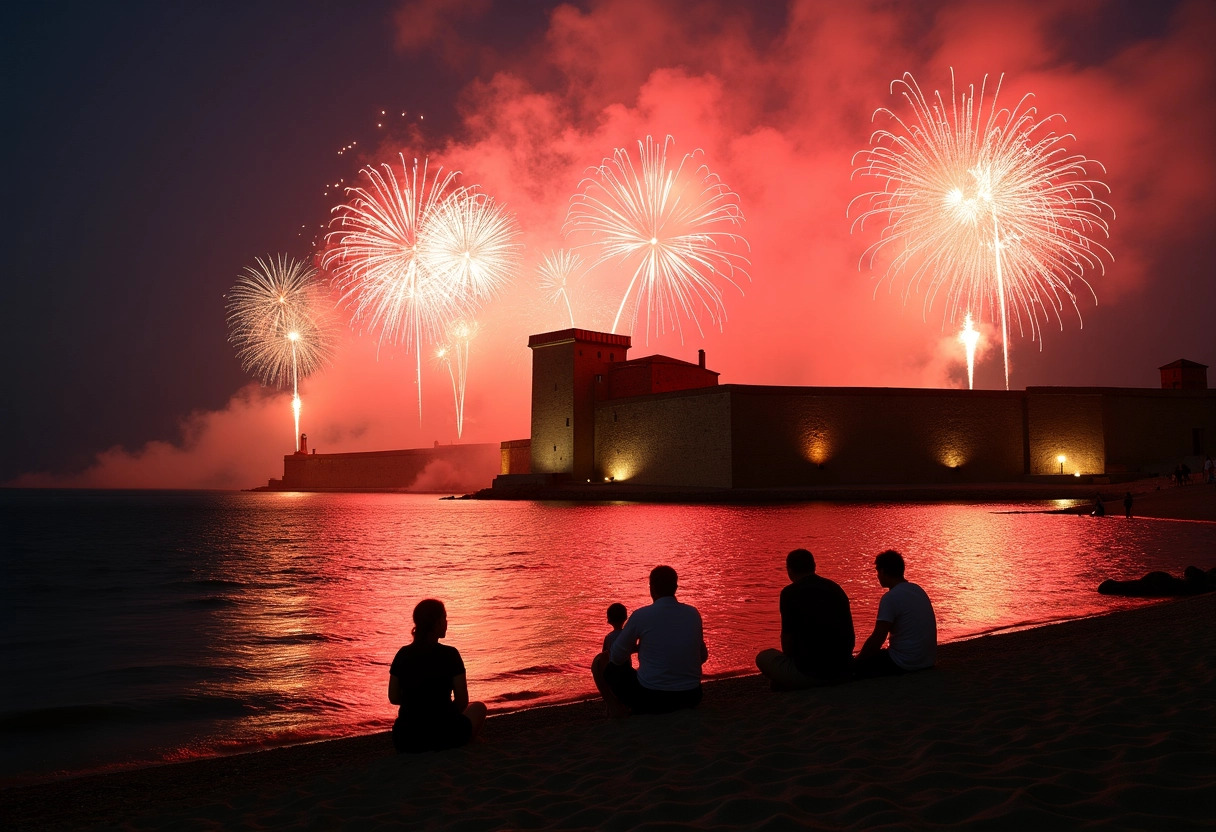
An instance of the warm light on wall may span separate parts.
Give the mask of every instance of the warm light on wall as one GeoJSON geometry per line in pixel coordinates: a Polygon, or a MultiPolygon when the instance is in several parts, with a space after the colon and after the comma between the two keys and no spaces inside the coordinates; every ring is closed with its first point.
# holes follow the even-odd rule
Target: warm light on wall
{"type": "Polygon", "coordinates": [[[827,438],[821,433],[813,433],[806,442],[804,453],[805,457],[814,464],[821,466],[830,458],[831,452],[831,445],[827,438]]]}
{"type": "Polygon", "coordinates": [[[953,469],[961,468],[968,461],[968,457],[960,449],[947,447],[939,449],[937,458],[940,463],[946,467],[953,469]]]}
{"type": "Polygon", "coordinates": [[[614,481],[618,482],[628,479],[633,473],[632,467],[624,461],[620,461],[608,465],[605,469],[604,481],[614,481]]]}

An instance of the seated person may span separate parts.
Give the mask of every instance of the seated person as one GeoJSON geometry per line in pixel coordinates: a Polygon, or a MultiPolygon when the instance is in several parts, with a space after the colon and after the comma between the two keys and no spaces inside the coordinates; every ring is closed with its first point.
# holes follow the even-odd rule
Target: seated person
{"type": "Polygon", "coordinates": [[[464,745],[478,732],[486,717],[488,708],[481,702],[469,702],[465,667],[457,648],[438,643],[446,634],[448,623],[444,606],[439,600],[427,599],[418,603],[413,612],[413,641],[398,651],[391,664],[388,694],[390,703],[400,706],[392,731],[393,741],[398,752],[436,751],[464,745]]]}
{"type": "Polygon", "coordinates": [[[936,618],[930,599],[921,587],[904,579],[905,565],[903,557],[895,550],[887,550],[876,556],[875,565],[879,583],[888,590],[879,603],[876,626],[854,661],[854,675],[860,678],[898,674],[933,667],[936,655],[936,618]],[[884,650],[883,645],[889,637],[889,647],[884,650]]]}
{"type": "Polygon", "coordinates": [[[653,604],[636,609],[612,644],[606,675],[608,689],[603,695],[611,710],[617,713],[663,713],[696,706],[702,699],[701,667],[708,658],[701,617],[696,608],[676,601],[677,574],[670,566],[658,566],[650,573],[649,588],[653,604]],[[632,652],[638,652],[638,670],[631,667],[632,652]]]}
{"type": "Polygon", "coordinates": [[[781,591],[779,603],[781,618],[781,650],[767,649],[757,655],[756,663],[762,674],[769,678],[774,690],[796,690],[840,681],[848,677],[855,643],[855,634],[848,597],[837,583],[817,575],[813,554],[807,549],[795,549],[786,558],[786,570],[791,583],[781,591]]]}
{"type": "Polygon", "coordinates": [[[628,616],[626,607],[619,603],[612,603],[607,609],[607,620],[613,629],[604,636],[602,651],[593,659],[591,667],[592,675],[598,690],[603,696],[607,689],[606,668],[612,646],[622,630],[628,616]]]}

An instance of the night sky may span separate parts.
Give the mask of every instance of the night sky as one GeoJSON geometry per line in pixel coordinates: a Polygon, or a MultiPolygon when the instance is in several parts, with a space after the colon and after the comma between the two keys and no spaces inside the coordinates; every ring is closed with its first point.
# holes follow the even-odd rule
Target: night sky
{"type": "MultiPolygon", "coordinates": [[[[516,213],[523,231],[524,266],[512,287],[481,310],[470,365],[463,441],[499,442],[528,434],[529,334],[565,327],[564,312],[538,291],[535,266],[542,253],[559,246],[566,207],[587,167],[646,136],[673,136],[679,153],[703,149],[705,162],[740,196],[751,265],[741,293],[726,287],[723,330],[684,321],[683,337],[635,328],[633,358],[658,352],[693,361],[701,347],[723,383],[929,387],[967,384],[956,327],[914,292],[905,300],[857,264],[878,228],[851,234],[845,206],[866,187],[850,181],[852,154],[868,146],[875,107],[897,106],[889,82],[910,70],[926,90],[949,89],[951,66],[962,84],[1005,74],[1001,96],[1009,104],[1031,91],[1041,112],[1066,115],[1070,150],[1102,162],[1114,211],[1106,272],[1087,274],[1099,301],[1076,285],[1080,311],[1044,325],[1043,345],[1013,333],[1011,385],[1157,386],[1158,366],[1183,357],[1216,367],[1216,293],[1211,250],[1216,224],[1216,5],[1209,2],[769,3],[646,2],[635,0],[569,3],[416,0],[412,2],[20,4],[4,10],[7,225],[16,247],[4,281],[2,344],[9,368],[0,407],[0,483],[23,485],[228,488],[263,484],[293,447],[289,394],[260,387],[242,370],[227,339],[223,294],[257,255],[315,256],[322,227],[363,165],[419,157],[455,170],[516,213]]],[[[414,447],[457,439],[447,372],[424,351],[423,423],[419,426],[412,354],[347,329],[333,365],[303,382],[303,428],[321,453],[414,447]]],[[[580,326],[607,329],[620,298],[610,274],[581,298],[580,326]]],[[[988,319],[976,387],[1003,388],[998,331],[988,319]]]]}

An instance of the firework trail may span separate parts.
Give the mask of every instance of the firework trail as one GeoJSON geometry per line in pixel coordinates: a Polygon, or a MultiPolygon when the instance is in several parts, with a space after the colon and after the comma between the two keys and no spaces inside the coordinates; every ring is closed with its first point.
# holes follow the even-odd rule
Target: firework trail
{"type": "Polygon", "coordinates": [[[437,350],[437,358],[444,363],[448,371],[452,384],[455,407],[458,438],[462,437],[465,395],[470,347],[470,343],[477,334],[479,327],[475,321],[458,320],[449,327],[449,336],[448,343],[437,350]]]}
{"type": "Polygon", "coordinates": [[[1083,273],[1089,268],[1104,272],[1103,255],[1112,255],[1094,236],[1110,236],[1104,212],[1115,213],[1097,194],[1110,188],[1090,175],[1090,168],[1105,172],[1098,162],[1068,152],[1063,145],[1072,134],[1057,135],[1050,127],[1059,114],[1039,118],[1028,93],[1012,108],[998,109],[1001,75],[989,103],[985,102],[987,79],[959,95],[951,71],[952,91],[949,103],[937,92],[927,100],[910,73],[892,83],[892,93],[900,92],[912,111],[908,120],[883,107],[874,112],[890,120],[891,128],[874,131],[870,148],[856,153],[854,175],[876,177],[882,188],[861,194],[850,203],[849,214],[859,201],[865,206],[852,224],[855,231],[872,217],[887,221],[880,238],[866,249],[871,269],[879,252],[891,246],[893,255],[882,279],[908,276],[903,298],[927,280],[923,314],[927,315],[939,292],[946,292],[944,320],[956,320],[959,309],[988,310],[1001,322],[1006,384],[1009,388],[1008,319],[1012,309],[1020,332],[1043,341],[1040,320],[1052,314],[1063,328],[1062,313],[1066,300],[1081,317],[1072,283],[1078,281],[1097,299],[1083,273]]]}
{"type": "Polygon", "coordinates": [[[389,164],[364,168],[365,186],[346,188],[350,201],[335,208],[322,261],[341,293],[341,302],[351,310],[352,322],[378,333],[379,343],[400,344],[415,354],[420,424],[422,419],[421,354],[423,341],[434,341],[448,321],[462,312],[461,298],[451,293],[444,279],[425,266],[419,254],[423,228],[445,203],[456,172],[444,173],[440,166],[430,176],[426,159],[407,168],[404,156],[399,156],[403,167],[400,178],[389,164]]]}
{"type": "Polygon", "coordinates": [[[746,275],[748,260],[734,249],[748,246],[744,238],[732,230],[744,221],[736,196],[705,164],[695,165],[700,150],[684,155],[672,166],[667,154],[674,141],[669,135],[661,146],[650,137],[638,142],[639,158],[636,164],[625,148],[619,148],[584,178],[571,202],[564,227],[565,234],[591,238],[581,245],[595,247],[599,253],[591,268],[614,260],[634,269],[611,329],[615,332],[631,295],[635,299],[629,331],[634,330],[642,304],[646,303],[647,335],[652,321],[661,334],[672,321],[684,339],[679,312],[691,319],[703,336],[697,311],[704,309],[720,330],[725,316],[721,292],[713,279],[720,278],[736,288],[735,273],[746,275]]]}
{"type": "Polygon", "coordinates": [[[964,327],[957,338],[964,346],[966,357],[968,376],[969,389],[973,389],[973,377],[975,353],[980,334],[973,326],[973,320],[969,311],[965,318],[964,327]]]}
{"type": "Polygon", "coordinates": [[[471,187],[459,189],[430,212],[418,238],[418,254],[431,278],[446,297],[451,298],[461,310],[467,311],[489,300],[506,286],[518,271],[523,247],[517,241],[520,234],[516,218],[486,194],[471,187]]]}
{"type": "Polygon", "coordinates": [[[575,326],[574,318],[569,297],[569,286],[581,269],[583,262],[577,253],[569,250],[562,249],[546,253],[539,267],[539,285],[553,304],[563,299],[567,308],[571,329],[575,326]]]}
{"type": "Polygon", "coordinates": [[[255,258],[257,265],[248,267],[225,296],[230,341],[235,347],[243,368],[267,384],[283,388],[290,382],[293,390],[292,408],[294,413],[296,450],[299,451],[299,419],[301,404],[298,391],[299,379],[305,378],[329,363],[333,356],[336,331],[314,269],[301,262],[281,257],[274,259],[255,258]]]}

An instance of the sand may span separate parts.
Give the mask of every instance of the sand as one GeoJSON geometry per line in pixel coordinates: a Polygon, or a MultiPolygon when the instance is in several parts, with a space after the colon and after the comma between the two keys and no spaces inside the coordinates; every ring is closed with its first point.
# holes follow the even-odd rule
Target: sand
{"type": "MultiPolygon", "coordinates": [[[[1157,602],[1099,617],[942,645],[937,668],[921,673],[796,693],[772,693],[758,675],[712,681],[698,710],[609,721],[597,701],[493,716],[474,745],[444,753],[396,756],[386,734],[0,790],[0,822],[8,829],[86,828],[175,829],[398,827],[425,829],[935,829],[1214,829],[1216,820],[1216,595],[1157,602]]],[[[1137,506],[1183,522],[1204,522],[1216,491],[1194,486],[1137,495],[1137,506]]]]}
{"type": "Polygon", "coordinates": [[[711,682],[700,709],[670,715],[607,720],[596,702],[491,717],[480,740],[466,748],[435,754],[396,756],[386,734],[6,790],[0,794],[0,815],[8,828],[311,828],[408,826],[421,829],[655,829],[916,828],[1069,829],[1079,828],[1212,829],[1216,819],[1216,594],[1160,603],[1094,618],[941,646],[935,670],[798,693],[772,693],[758,676],[711,682]]]}

